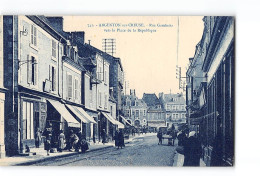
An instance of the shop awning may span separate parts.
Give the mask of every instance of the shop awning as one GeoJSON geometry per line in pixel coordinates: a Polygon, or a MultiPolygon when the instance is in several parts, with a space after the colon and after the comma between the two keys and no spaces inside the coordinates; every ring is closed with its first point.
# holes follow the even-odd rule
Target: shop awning
{"type": "Polygon", "coordinates": [[[84,123],[89,123],[90,121],[84,117],[84,115],[80,112],[79,111],[75,106],[70,105],[66,104],[66,105],[79,119],[84,123]]]}
{"type": "Polygon", "coordinates": [[[131,126],[131,125],[124,117],[120,115],[120,116],[127,124],[131,126]]]}
{"type": "Polygon", "coordinates": [[[123,129],[125,128],[124,124],[120,123],[122,122],[117,121],[116,122],[118,126],[118,128],[123,129]]]}
{"type": "Polygon", "coordinates": [[[89,115],[83,108],[79,107],[74,106],[76,107],[74,108],[78,108],[77,109],[84,117],[88,119],[88,122],[89,120],[91,124],[92,123],[96,124],[97,123],[94,119],[94,118],[89,115]]]}
{"type": "Polygon", "coordinates": [[[69,127],[73,127],[80,128],[80,124],[70,113],[66,108],[65,105],[57,101],[52,100],[48,100],[52,105],[60,114],[66,121],[67,122],[69,127]]]}
{"type": "Polygon", "coordinates": [[[116,121],[110,114],[102,112],[102,113],[112,124],[117,125],[118,125],[116,121]]]}

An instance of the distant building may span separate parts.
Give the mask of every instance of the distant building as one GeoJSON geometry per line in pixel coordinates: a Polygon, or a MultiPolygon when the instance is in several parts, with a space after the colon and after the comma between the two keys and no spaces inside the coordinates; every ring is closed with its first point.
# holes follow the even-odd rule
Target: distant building
{"type": "Polygon", "coordinates": [[[131,89],[130,91],[130,95],[125,95],[123,99],[123,104],[124,116],[126,120],[127,120],[129,124],[138,128],[138,127],[142,127],[147,126],[147,106],[145,102],[137,97],[134,89],[131,89]]]}
{"type": "Polygon", "coordinates": [[[166,121],[166,125],[167,127],[171,127],[173,123],[175,125],[182,123],[186,123],[186,103],[184,98],[182,94],[169,94],[159,93],[159,100],[161,101],[163,109],[164,109],[166,121]]]}
{"type": "Polygon", "coordinates": [[[144,93],[142,99],[146,104],[148,108],[147,111],[147,123],[148,127],[157,128],[161,127],[165,127],[166,125],[166,120],[164,114],[163,108],[161,103],[156,95],[157,94],[150,94],[144,93]]]}

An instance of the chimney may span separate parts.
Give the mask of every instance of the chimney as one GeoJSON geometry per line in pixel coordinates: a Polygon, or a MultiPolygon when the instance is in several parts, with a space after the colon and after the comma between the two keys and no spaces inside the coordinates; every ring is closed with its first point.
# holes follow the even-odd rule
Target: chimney
{"type": "Polygon", "coordinates": [[[159,98],[162,98],[160,99],[164,100],[164,93],[162,92],[160,93],[159,94],[159,98]]]}
{"type": "Polygon", "coordinates": [[[135,95],[135,89],[130,89],[130,95],[136,96],[135,95]]]}
{"type": "Polygon", "coordinates": [[[63,17],[46,17],[51,24],[53,28],[57,30],[59,32],[63,31],[63,17]]]}
{"type": "Polygon", "coordinates": [[[85,43],[85,32],[83,31],[74,31],[76,32],[71,32],[72,38],[75,42],[75,40],[83,44],[85,43]]]}

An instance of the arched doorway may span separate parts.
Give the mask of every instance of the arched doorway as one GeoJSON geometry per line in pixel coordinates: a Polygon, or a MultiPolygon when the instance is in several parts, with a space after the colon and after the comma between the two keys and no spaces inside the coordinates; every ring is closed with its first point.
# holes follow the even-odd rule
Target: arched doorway
{"type": "Polygon", "coordinates": [[[138,127],[140,126],[140,120],[135,120],[134,123],[135,126],[138,127]]]}

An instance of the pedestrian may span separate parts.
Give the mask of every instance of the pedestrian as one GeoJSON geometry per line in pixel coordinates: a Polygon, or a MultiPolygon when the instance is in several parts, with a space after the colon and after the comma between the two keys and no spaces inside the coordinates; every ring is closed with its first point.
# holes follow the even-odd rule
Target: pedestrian
{"type": "Polygon", "coordinates": [[[158,145],[162,145],[162,132],[160,128],[157,134],[157,138],[158,136],[159,141],[158,145]]]}
{"type": "Polygon", "coordinates": [[[115,142],[115,147],[118,147],[119,145],[119,132],[120,131],[116,130],[114,138],[115,142]]]}
{"type": "Polygon", "coordinates": [[[75,134],[73,130],[70,130],[69,145],[70,143],[69,149],[70,151],[74,151],[76,148],[76,146],[79,140],[78,136],[75,134]]]}
{"type": "Polygon", "coordinates": [[[40,148],[39,147],[41,143],[41,138],[42,138],[40,129],[38,127],[35,135],[35,144],[36,148],[40,148]]]}
{"type": "Polygon", "coordinates": [[[61,131],[60,129],[60,133],[58,137],[58,151],[61,152],[62,152],[62,151],[65,147],[65,136],[62,129],[61,131]]]}
{"type": "Polygon", "coordinates": [[[48,133],[46,137],[46,139],[44,144],[44,148],[47,152],[47,156],[51,155],[50,154],[51,146],[52,134],[50,133],[48,133]]]}
{"type": "Polygon", "coordinates": [[[187,140],[184,145],[184,162],[183,166],[200,166],[200,158],[202,151],[201,144],[200,142],[195,135],[196,133],[195,131],[191,131],[187,140]]]}
{"type": "Polygon", "coordinates": [[[124,145],[124,135],[122,130],[121,129],[118,135],[118,150],[120,146],[121,148],[121,150],[124,145]]]}
{"type": "Polygon", "coordinates": [[[106,142],[106,132],[104,128],[101,133],[102,139],[102,143],[105,144],[106,142]]]}

